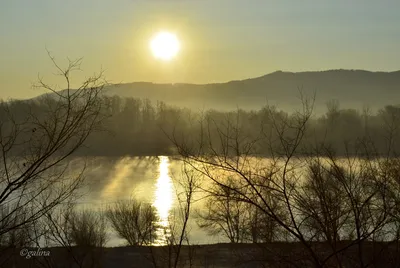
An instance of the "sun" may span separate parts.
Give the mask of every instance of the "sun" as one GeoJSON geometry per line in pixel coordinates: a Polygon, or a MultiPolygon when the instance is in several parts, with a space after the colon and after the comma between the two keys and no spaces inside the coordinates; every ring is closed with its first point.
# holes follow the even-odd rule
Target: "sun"
{"type": "Polygon", "coordinates": [[[180,44],[178,39],[175,34],[173,34],[169,32],[158,32],[152,39],[150,43],[150,48],[152,52],[154,57],[161,60],[168,61],[172,59],[176,56],[180,49],[180,44]]]}

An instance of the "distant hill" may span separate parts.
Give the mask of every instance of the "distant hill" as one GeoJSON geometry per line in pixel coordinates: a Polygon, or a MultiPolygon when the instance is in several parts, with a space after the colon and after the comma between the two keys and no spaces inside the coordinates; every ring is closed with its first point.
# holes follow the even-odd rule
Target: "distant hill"
{"type": "Polygon", "coordinates": [[[143,82],[111,85],[106,88],[106,95],[118,95],[122,97],[128,97],[147,98],[153,101],[161,100],[169,104],[197,109],[210,108],[225,110],[235,109],[239,107],[245,109],[257,109],[268,103],[285,110],[291,110],[299,105],[299,88],[308,96],[316,95],[316,109],[317,113],[325,111],[325,103],[331,99],[338,99],[342,108],[361,108],[365,105],[369,105],[373,109],[380,108],[388,104],[400,104],[400,71],[392,72],[373,72],[361,70],[329,70],[316,72],[299,72],[295,73],[278,71],[260,77],[237,81],[232,81],[224,83],[204,84],[158,84],[143,82]]]}

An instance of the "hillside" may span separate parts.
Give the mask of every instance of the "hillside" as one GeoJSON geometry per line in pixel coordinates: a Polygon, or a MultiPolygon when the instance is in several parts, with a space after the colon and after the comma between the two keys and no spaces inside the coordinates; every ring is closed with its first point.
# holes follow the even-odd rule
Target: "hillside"
{"type": "Polygon", "coordinates": [[[139,82],[109,85],[106,89],[106,94],[124,97],[147,98],[153,101],[161,100],[169,104],[196,109],[211,108],[222,110],[230,110],[239,107],[245,109],[257,109],[268,103],[288,111],[299,106],[299,88],[308,96],[316,95],[316,102],[315,109],[318,113],[325,111],[325,105],[328,100],[335,99],[339,100],[341,107],[361,109],[364,105],[369,105],[373,110],[389,104],[400,104],[400,71],[392,72],[374,72],[359,70],[330,70],[317,72],[300,72],[296,73],[279,71],[259,77],[243,80],[224,83],[206,84],[156,84],[148,82],[139,82]]]}

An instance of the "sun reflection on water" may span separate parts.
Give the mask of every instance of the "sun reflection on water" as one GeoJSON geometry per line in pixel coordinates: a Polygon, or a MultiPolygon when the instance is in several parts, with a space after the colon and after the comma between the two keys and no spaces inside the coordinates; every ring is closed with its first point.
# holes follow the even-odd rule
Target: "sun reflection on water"
{"type": "Polygon", "coordinates": [[[169,160],[167,156],[160,156],[159,158],[160,162],[159,167],[159,176],[157,180],[155,194],[155,200],[153,205],[156,209],[159,219],[158,225],[160,225],[157,231],[158,238],[155,242],[155,244],[160,245],[165,244],[167,238],[170,231],[169,228],[169,216],[173,201],[173,186],[171,178],[169,175],[169,160]]]}

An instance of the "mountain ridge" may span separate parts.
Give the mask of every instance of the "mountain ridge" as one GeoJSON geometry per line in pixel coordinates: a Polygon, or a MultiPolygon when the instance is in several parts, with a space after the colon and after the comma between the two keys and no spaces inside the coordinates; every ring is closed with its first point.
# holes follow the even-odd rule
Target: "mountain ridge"
{"type": "Polygon", "coordinates": [[[345,73],[352,73],[357,72],[365,74],[365,73],[374,74],[395,74],[400,75],[400,70],[392,71],[373,71],[361,69],[327,69],[329,70],[313,71],[304,71],[294,72],[278,70],[273,72],[258,76],[242,79],[237,79],[229,80],[224,82],[202,83],[189,83],[185,82],[165,83],[159,83],[147,81],[137,81],[120,83],[112,84],[114,85],[137,84],[143,84],[166,85],[191,85],[195,86],[214,85],[224,84],[234,82],[238,82],[250,80],[254,80],[269,77],[276,75],[302,75],[309,74],[332,73],[336,73],[340,72],[345,73]]]}
{"type": "Polygon", "coordinates": [[[257,77],[220,83],[197,84],[183,83],[167,83],[137,82],[112,84],[105,87],[105,94],[110,96],[115,95],[122,97],[129,97],[147,99],[154,101],[163,101],[168,104],[183,107],[199,109],[207,109],[230,110],[239,108],[246,109],[258,109],[267,104],[276,106],[281,109],[290,111],[301,106],[300,93],[312,98],[315,94],[315,109],[319,112],[325,110],[326,102],[332,99],[338,100],[342,107],[360,109],[367,105],[372,109],[381,108],[385,105],[400,103],[400,71],[385,72],[381,71],[334,69],[333,70],[296,72],[290,72],[278,71],[257,77]]]}

